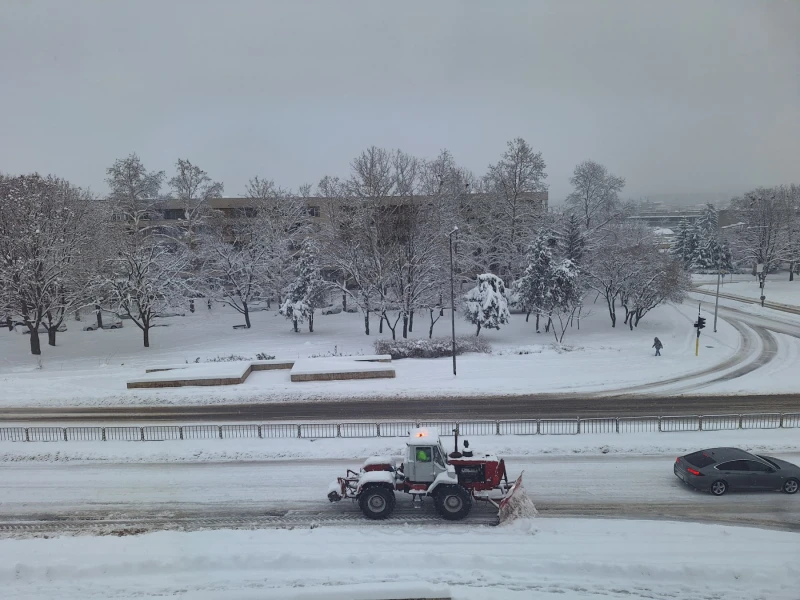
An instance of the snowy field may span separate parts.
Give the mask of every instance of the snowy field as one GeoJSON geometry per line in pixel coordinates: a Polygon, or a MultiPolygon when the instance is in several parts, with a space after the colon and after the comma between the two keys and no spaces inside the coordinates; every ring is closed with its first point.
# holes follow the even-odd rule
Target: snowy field
{"type": "MultiPolygon", "coordinates": [[[[68,331],[58,334],[58,347],[43,346],[41,362],[29,354],[27,336],[0,330],[0,385],[3,391],[0,401],[5,406],[205,404],[232,402],[275,402],[324,398],[430,395],[484,395],[611,390],[625,388],[708,369],[734,355],[740,344],[738,333],[727,323],[720,323],[719,334],[706,334],[699,358],[694,356],[694,309],[689,305],[657,307],[632,332],[619,321],[612,330],[605,305],[599,301],[575,328],[568,330],[562,346],[553,344],[553,334],[536,333],[533,321],[526,323],[523,315],[512,315],[512,323],[498,331],[486,330],[480,333],[494,347],[491,355],[465,355],[459,358],[459,375],[453,378],[450,359],[393,361],[396,379],[380,381],[318,382],[290,383],[288,371],[254,372],[245,383],[236,386],[150,390],[126,390],[125,381],[143,376],[146,368],[179,364],[234,354],[252,357],[261,352],[287,359],[333,354],[374,354],[372,343],[379,335],[377,318],[372,321],[370,337],[363,334],[363,317],[358,314],[318,315],[314,332],[293,333],[287,320],[271,311],[254,312],[252,330],[236,330],[232,328],[242,317],[220,307],[162,320],[166,326],[151,331],[151,349],[142,348],[140,331],[127,321],[121,330],[82,332],[80,323],[68,322],[68,331]],[[653,357],[652,337],[658,336],[665,345],[662,358],[653,357]]],[[[417,316],[413,337],[427,337],[427,316],[417,316]]],[[[474,329],[461,318],[456,321],[458,335],[474,335],[474,329]]],[[[448,336],[447,315],[437,323],[434,336],[448,336]]],[[[383,338],[391,336],[384,327],[383,338]]]]}
{"type": "Polygon", "coordinates": [[[702,600],[717,598],[752,600],[795,600],[798,596],[800,536],[791,533],[722,526],[640,521],[561,519],[520,520],[507,526],[466,529],[436,529],[407,525],[353,529],[321,528],[308,530],[161,532],[131,537],[0,540],[0,582],[5,597],[19,600],[37,598],[87,599],[100,598],[151,598],[315,600],[374,600],[382,598],[452,598],[458,600],[513,600],[627,598],[702,600]]]}

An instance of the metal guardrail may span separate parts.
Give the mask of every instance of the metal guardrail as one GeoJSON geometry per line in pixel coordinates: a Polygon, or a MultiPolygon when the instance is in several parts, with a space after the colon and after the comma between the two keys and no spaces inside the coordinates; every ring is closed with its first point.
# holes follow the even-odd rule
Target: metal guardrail
{"type": "Polygon", "coordinates": [[[260,439],[295,438],[304,439],[343,438],[406,437],[410,431],[419,427],[432,429],[448,436],[456,427],[461,435],[477,436],[492,435],[567,435],[609,433],[656,433],[788,428],[800,428],[800,413],[763,413],[707,415],[619,417],[508,420],[490,421],[426,421],[317,423],[295,424],[282,423],[260,424],[133,426],[98,427],[0,427],[0,442],[115,441],[153,441],[227,439],[260,439]]]}

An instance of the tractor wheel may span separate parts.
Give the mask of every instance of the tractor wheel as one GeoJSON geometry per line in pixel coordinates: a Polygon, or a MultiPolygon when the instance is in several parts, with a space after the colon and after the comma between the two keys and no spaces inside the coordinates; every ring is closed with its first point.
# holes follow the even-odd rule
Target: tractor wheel
{"type": "Polygon", "coordinates": [[[444,519],[451,520],[460,520],[466,517],[470,512],[472,505],[472,499],[470,493],[461,486],[449,485],[440,490],[436,490],[434,498],[437,511],[444,519]]]}
{"type": "Polygon", "coordinates": [[[359,505],[363,513],[367,518],[375,520],[383,520],[390,516],[395,507],[395,499],[394,492],[384,487],[378,486],[373,486],[364,490],[359,499],[359,505]]]}

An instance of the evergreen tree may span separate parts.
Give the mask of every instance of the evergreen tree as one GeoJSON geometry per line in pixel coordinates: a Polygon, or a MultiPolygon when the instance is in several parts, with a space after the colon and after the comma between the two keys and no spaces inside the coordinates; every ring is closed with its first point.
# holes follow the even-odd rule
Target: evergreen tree
{"type": "Polygon", "coordinates": [[[294,331],[298,332],[298,324],[308,321],[309,325],[309,332],[313,332],[314,311],[323,304],[324,300],[325,283],[321,276],[317,261],[317,253],[314,244],[307,239],[304,243],[298,257],[297,276],[294,281],[289,284],[285,291],[286,297],[280,308],[280,313],[292,321],[294,331]]]}
{"type": "Polygon", "coordinates": [[[543,313],[547,300],[547,289],[549,278],[555,258],[554,251],[557,247],[557,240],[552,231],[542,229],[530,246],[526,258],[526,268],[518,283],[517,289],[520,306],[524,308],[527,315],[532,312],[536,312],[536,329],[539,330],[539,316],[543,313]]]}
{"type": "Polygon", "coordinates": [[[571,260],[576,265],[580,264],[582,258],[585,250],[585,240],[578,217],[573,212],[567,222],[561,236],[562,240],[562,245],[564,258],[571,260]]]}
{"type": "Polygon", "coordinates": [[[477,276],[477,285],[465,295],[465,317],[467,321],[477,326],[476,337],[482,328],[499,329],[501,325],[508,323],[510,317],[505,286],[502,280],[495,275],[487,273],[477,276]]]}
{"type": "Polygon", "coordinates": [[[692,236],[689,223],[687,219],[683,218],[680,223],[678,232],[670,249],[670,253],[674,258],[679,259],[686,265],[689,265],[692,259],[693,251],[691,241],[692,236]]]}

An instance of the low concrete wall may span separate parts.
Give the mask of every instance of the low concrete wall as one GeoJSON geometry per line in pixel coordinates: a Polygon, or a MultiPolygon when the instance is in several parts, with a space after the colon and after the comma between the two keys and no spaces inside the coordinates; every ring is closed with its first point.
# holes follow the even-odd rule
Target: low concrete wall
{"type": "Polygon", "coordinates": [[[341,372],[319,373],[303,373],[291,374],[290,378],[292,382],[316,381],[345,380],[381,378],[393,378],[396,376],[395,371],[392,367],[392,369],[363,371],[341,372]]]}

